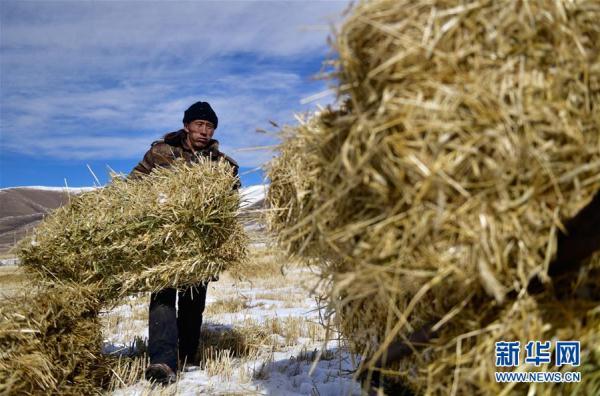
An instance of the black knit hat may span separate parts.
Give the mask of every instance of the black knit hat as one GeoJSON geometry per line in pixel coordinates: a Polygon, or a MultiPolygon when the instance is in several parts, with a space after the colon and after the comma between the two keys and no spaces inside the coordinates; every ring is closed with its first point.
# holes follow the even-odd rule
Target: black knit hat
{"type": "Polygon", "coordinates": [[[196,102],[187,109],[184,113],[183,123],[187,124],[195,120],[205,120],[211,122],[216,129],[218,125],[218,119],[216,114],[213,110],[208,102],[196,102]]]}

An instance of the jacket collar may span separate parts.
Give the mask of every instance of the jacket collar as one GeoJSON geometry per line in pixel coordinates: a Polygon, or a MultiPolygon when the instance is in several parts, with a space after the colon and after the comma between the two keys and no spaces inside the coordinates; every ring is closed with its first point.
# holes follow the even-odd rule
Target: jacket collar
{"type": "Polygon", "coordinates": [[[204,148],[198,150],[194,150],[187,146],[187,133],[184,129],[180,129],[180,130],[168,133],[163,138],[166,143],[172,146],[180,147],[185,150],[191,152],[203,152],[207,153],[211,152],[215,154],[219,153],[219,142],[215,139],[211,139],[204,148]]]}

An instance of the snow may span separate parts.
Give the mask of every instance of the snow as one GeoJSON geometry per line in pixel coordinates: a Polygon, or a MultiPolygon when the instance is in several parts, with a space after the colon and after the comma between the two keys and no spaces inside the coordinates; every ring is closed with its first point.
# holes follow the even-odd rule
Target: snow
{"type": "Polygon", "coordinates": [[[351,372],[357,363],[352,361],[351,356],[346,352],[336,348],[327,350],[327,359],[320,358],[311,372],[313,363],[311,358],[317,354],[316,350],[309,354],[309,360],[301,356],[301,352],[291,356],[287,353],[276,353],[276,360],[267,365],[268,379],[259,382],[259,386],[266,390],[268,394],[292,396],[301,395],[312,395],[317,394],[321,396],[354,395],[360,395],[360,386],[351,380],[351,375],[344,375],[344,372],[351,372]]]}
{"type": "MultiPolygon", "coordinates": [[[[212,376],[198,367],[191,367],[180,373],[177,383],[169,387],[169,394],[188,395],[209,394],[213,395],[236,394],[253,394],[287,396],[319,395],[324,396],[361,395],[360,385],[352,379],[352,372],[358,363],[347,351],[336,348],[327,349],[324,354],[327,358],[318,360],[314,367],[311,359],[318,354],[318,349],[308,350],[304,345],[281,352],[277,352],[272,355],[272,360],[262,360],[258,359],[243,363],[239,369],[245,369],[250,376],[254,373],[260,372],[261,379],[254,379],[249,383],[245,375],[240,375],[240,370],[236,371],[225,379],[219,376],[212,376]]],[[[112,396],[129,395],[133,396],[149,394],[147,381],[142,381],[137,384],[126,388],[116,390],[112,396]]]]}
{"type": "MultiPolygon", "coordinates": [[[[332,396],[361,394],[360,386],[352,377],[360,359],[351,353],[335,334],[329,334],[327,339],[320,335],[309,335],[306,326],[318,326],[320,314],[316,299],[306,290],[315,275],[303,268],[291,267],[282,275],[268,279],[253,279],[249,281],[240,281],[223,275],[220,281],[209,284],[203,330],[212,334],[224,334],[237,331],[244,336],[244,326],[260,326],[264,329],[270,329],[269,324],[278,320],[283,332],[270,334],[268,343],[256,353],[238,357],[229,356],[227,348],[220,351],[226,354],[216,373],[205,367],[189,366],[179,373],[178,381],[166,389],[159,387],[153,388],[147,381],[142,380],[133,385],[113,391],[113,395],[134,395],[161,394],[194,395],[202,394],[217,395],[231,394],[240,395],[253,394],[290,396],[309,395],[332,396]],[[211,311],[212,304],[229,299],[241,299],[247,307],[236,312],[211,311]],[[288,320],[295,321],[297,326],[305,326],[301,336],[291,338],[285,333],[288,320]]],[[[122,317],[106,336],[105,353],[129,354],[132,350],[132,341],[135,336],[147,337],[147,323],[138,319],[128,321],[123,319],[147,308],[146,298],[133,298],[111,311],[110,315],[122,317]]]]}
{"type": "MultiPolygon", "coordinates": [[[[195,368],[183,374],[176,387],[176,394],[181,395],[248,393],[255,394],[290,396],[311,395],[329,396],[352,395],[360,395],[360,386],[351,379],[351,375],[345,375],[343,371],[349,371],[354,367],[348,353],[335,348],[329,351],[328,360],[319,360],[311,373],[312,361],[304,358],[302,348],[294,348],[284,352],[278,352],[273,355],[273,360],[269,362],[252,361],[245,364],[249,372],[262,371],[265,379],[255,380],[251,384],[244,383],[243,379],[234,375],[225,381],[207,375],[205,371],[195,368]]],[[[134,392],[126,394],[142,394],[134,392]]]]}
{"type": "Polygon", "coordinates": [[[31,189],[35,190],[54,191],[62,191],[66,192],[67,191],[73,193],[78,193],[92,191],[99,187],[75,187],[57,186],[59,187],[51,186],[16,186],[14,187],[10,187],[0,188],[0,191],[14,189],[31,189]]]}

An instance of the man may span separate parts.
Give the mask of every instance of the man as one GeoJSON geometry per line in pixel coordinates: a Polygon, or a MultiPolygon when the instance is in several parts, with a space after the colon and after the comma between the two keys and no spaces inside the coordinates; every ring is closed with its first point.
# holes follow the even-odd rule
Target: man
{"type": "MultiPolygon", "coordinates": [[[[195,356],[198,348],[202,318],[206,298],[207,284],[205,283],[179,291],[169,288],[151,294],[149,314],[149,327],[148,350],[150,364],[146,371],[146,379],[163,384],[175,382],[178,363],[186,364],[195,363],[195,356]],[[176,310],[176,299],[178,295],[178,310],[176,310]]],[[[214,161],[225,160],[232,166],[232,170],[237,177],[239,167],[235,161],[218,150],[218,140],[212,139],[219,120],[208,102],[196,102],[184,112],[183,129],[166,134],[162,140],[154,141],[141,162],[131,171],[130,178],[142,177],[157,166],[169,166],[176,158],[183,158],[189,162],[194,162],[200,157],[207,157],[214,161]]],[[[241,186],[238,179],[236,189],[241,186]]]]}

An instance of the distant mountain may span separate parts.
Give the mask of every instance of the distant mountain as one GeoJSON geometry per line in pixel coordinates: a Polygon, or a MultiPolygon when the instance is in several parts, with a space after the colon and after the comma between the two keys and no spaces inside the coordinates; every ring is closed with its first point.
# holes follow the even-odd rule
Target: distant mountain
{"type": "Polygon", "coordinates": [[[69,201],[69,192],[65,189],[43,189],[23,187],[18,187],[0,190],[0,253],[5,253],[18,241],[34,226],[48,213],[69,201]]]}
{"type": "MultiPolygon", "coordinates": [[[[22,238],[26,235],[27,231],[39,223],[45,215],[68,202],[70,195],[95,189],[94,187],[74,188],[69,188],[36,186],[29,187],[17,187],[0,189],[0,254],[5,254],[22,238]]],[[[246,187],[241,189],[242,201],[241,206],[243,210],[252,210],[262,208],[264,204],[265,191],[268,186],[260,185],[246,187]]]]}
{"type": "Polygon", "coordinates": [[[241,208],[247,210],[263,208],[264,204],[265,195],[269,185],[252,185],[254,186],[243,187],[241,190],[241,208]]]}

